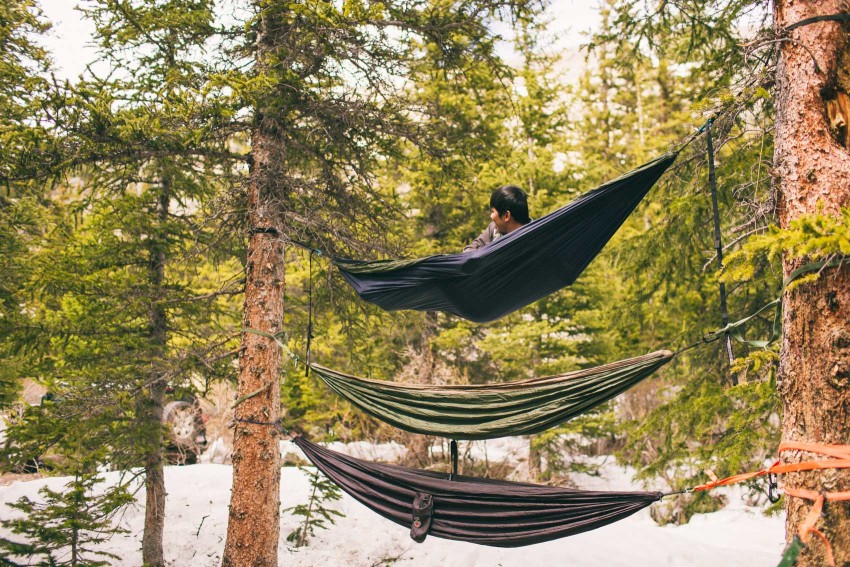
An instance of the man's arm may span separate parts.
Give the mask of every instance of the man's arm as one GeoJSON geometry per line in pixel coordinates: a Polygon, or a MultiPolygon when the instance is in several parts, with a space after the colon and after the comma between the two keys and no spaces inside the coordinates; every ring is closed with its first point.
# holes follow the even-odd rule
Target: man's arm
{"type": "Polygon", "coordinates": [[[496,232],[495,223],[491,222],[485,230],[469,244],[463,248],[463,253],[469,252],[480,248],[492,242],[496,232]]]}

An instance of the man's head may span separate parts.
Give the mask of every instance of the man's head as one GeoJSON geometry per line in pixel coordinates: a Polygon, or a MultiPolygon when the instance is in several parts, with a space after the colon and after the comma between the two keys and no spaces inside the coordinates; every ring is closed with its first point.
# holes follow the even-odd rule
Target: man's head
{"type": "Polygon", "coordinates": [[[526,193],[518,187],[511,185],[505,185],[492,192],[490,200],[491,218],[501,234],[507,234],[528,223],[530,220],[526,193]]]}

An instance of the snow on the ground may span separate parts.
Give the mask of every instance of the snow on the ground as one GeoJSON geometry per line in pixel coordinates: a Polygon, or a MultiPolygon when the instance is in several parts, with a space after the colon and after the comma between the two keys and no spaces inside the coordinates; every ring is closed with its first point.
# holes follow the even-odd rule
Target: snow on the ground
{"type": "MultiPolygon", "coordinates": [[[[542,544],[515,549],[500,549],[428,537],[422,545],[412,541],[404,528],[386,520],[347,496],[332,505],[346,514],[327,530],[319,530],[306,548],[294,549],[285,539],[297,527],[299,518],[287,513],[282,514],[279,556],[281,565],[306,566],[382,566],[387,564],[448,567],[501,566],[533,567],[538,565],[567,564],[574,566],[680,566],[721,565],[772,566],[777,564],[784,546],[784,517],[765,518],[760,510],[745,506],[738,488],[727,489],[730,504],[720,512],[695,516],[688,525],[658,527],[650,518],[648,508],[624,520],[590,532],[542,544]]],[[[232,470],[227,464],[201,464],[166,468],[167,514],[164,541],[166,559],[170,565],[219,566],[225,541],[232,470]]],[[[141,565],[140,543],[144,517],[142,504],[128,508],[119,521],[130,533],[113,537],[104,549],[123,557],[116,565],[141,565]]],[[[629,472],[608,459],[603,463],[601,476],[573,475],[580,488],[599,490],[639,490],[629,472]]],[[[4,505],[23,496],[39,500],[38,489],[45,485],[59,490],[69,479],[49,478],[0,486],[0,517],[6,518],[15,513],[4,505]]],[[[306,502],[310,485],[304,473],[295,467],[283,467],[281,481],[282,509],[306,502]]],[[[404,447],[393,444],[377,446],[366,443],[331,446],[361,458],[390,460],[403,454],[404,447]]],[[[473,445],[471,451],[486,451],[491,461],[519,451],[515,443],[473,445]]],[[[119,473],[105,473],[106,480],[115,483],[119,473]]],[[[298,451],[289,444],[284,444],[286,453],[298,451]]],[[[10,537],[9,532],[0,528],[0,537],[10,537]]]]}
{"type": "MultiPolygon", "coordinates": [[[[407,453],[406,447],[395,442],[377,444],[365,441],[358,441],[349,443],[333,442],[325,444],[331,450],[364,460],[387,462],[396,462],[402,459],[407,453]]],[[[294,443],[287,441],[281,441],[280,445],[282,458],[285,462],[288,456],[292,455],[296,456],[302,461],[306,463],[307,459],[294,443]]]]}

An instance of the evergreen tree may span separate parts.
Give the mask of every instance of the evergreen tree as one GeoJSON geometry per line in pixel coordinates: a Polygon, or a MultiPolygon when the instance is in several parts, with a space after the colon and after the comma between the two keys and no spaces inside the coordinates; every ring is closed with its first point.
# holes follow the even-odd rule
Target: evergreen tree
{"type": "MultiPolygon", "coordinates": [[[[215,298],[223,279],[205,277],[203,266],[185,266],[186,259],[199,258],[193,250],[199,238],[212,242],[215,237],[205,230],[191,234],[201,213],[171,212],[166,219],[163,192],[172,189],[176,194],[199,187],[176,172],[171,185],[136,185],[128,181],[123,192],[100,192],[100,180],[92,179],[84,195],[104,196],[83,215],[82,224],[51,240],[36,260],[45,310],[40,319],[55,334],[40,368],[57,401],[44,408],[38,423],[32,423],[42,434],[62,436],[69,423],[89,430],[91,435],[115,450],[107,459],[119,468],[145,466],[148,501],[146,516],[157,521],[162,530],[165,497],[162,473],[162,451],[169,438],[163,436],[162,413],[166,389],[178,392],[194,392],[199,378],[219,378],[227,368],[212,361],[227,343],[229,333],[225,297],[215,298]]],[[[215,252],[210,250],[205,261],[215,261],[215,252]]],[[[155,533],[144,541],[162,541],[155,533]]]]}
{"type": "Polygon", "coordinates": [[[26,538],[23,542],[12,539],[0,538],[0,548],[9,554],[3,564],[17,565],[12,561],[17,558],[25,558],[29,566],[33,559],[38,559],[37,565],[62,566],[107,566],[122,558],[114,554],[100,550],[96,546],[105,542],[113,535],[127,531],[113,526],[113,518],[116,512],[135,500],[125,487],[110,488],[99,494],[95,487],[104,481],[98,473],[78,470],[62,491],[55,491],[46,486],[40,489],[41,502],[24,497],[8,506],[24,514],[21,518],[0,520],[0,524],[14,534],[26,538]]]}
{"type": "MultiPolygon", "coordinates": [[[[735,273],[748,283],[734,287],[729,301],[732,312],[746,314],[774,295],[782,282],[774,254],[752,253],[788,245],[784,274],[806,261],[799,254],[828,255],[835,231],[843,224],[812,217],[818,199],[826,214],[838,217],[847,200],[843,172],[848,171],[840,129],[832,141],[823,108],[835,103],[847,89],[840,78],[846,74],[846,34],[834,23],[802,27],[792,41],[806,43],[805,51],[772,42],[771,31],[758,33],[769,14],[758,3],[733,1],[717,3],[666,2],[651,14],[638,2],[619,2],[611,32],[604,34],[603,42],[621,48],[625,37],[636,46],[628,49],[632,62],[647,54],[660,58],[663,52],[680,67],[676,72],[701,79],[691,90],[723,113],[716,126],[721,204],[725,209],[724,229],[733,251],[754,234],[768,233],[744,246],[745,254],[737,256],[735,273]],[[774,100],[767,89],[776,86],[776,130],[771,134],[774,100]],[[804,225],[821,228],[800,233],[793,220],[805,217],[804,225]],[[774,151],[773,178],[767,175],[770,151],[774,151]],[[776,231],[769,226],[778,221],[788,230],[776,231]],[[840,77],[826,88],[824,77],[840,77]],[[752,35],[748,40],[738,39],[741,32],[752,35]],[[741,49],[738,44],[749,44],[753,50],[741,49]],[[806,161],[818,154],[818,164],[806,161]]],[[[842,372],[835,363],[842,347],[828,341],[846,330],[847,317],[840,314],[842,273],[786,293],[782,350],[747,352],[743,346],[734,347],[739,358],[730,371],[750,370],[750,382],[727,390],[727,370],[716,347],[711,360],[696,351],[688,357],[692,375],[663,408],[664,413],[651,413],[633,433],[627,458],[642,457],[648,475],[670,470],[670,463],[679,463],[678,471],[721,468],[725,474],[759,466],[775,449],[777,433],[770,425],[779,408],[772,378],[779,362],[778,388],[783,400],[783,438],[840,442],[847,430],[843,412],[823,409],[841,407],[843,396],[825,376],[842,372]]],[[[663,274],[677,282],[697,280],[698,256],[694,248],[673,262],[660,256],[645,267],[644,274],[663,274]],[[658,270],[660,260],[671,268],[658,270]]],[[[699,328],[699,305],[717,297],[708,293],[714,282],[706,277],[690,300],[668,282],[662,288],[667,298],[680,296],[686,329],[699,328]]],[[[810,16],[847,11],[841,6],[779,5],[774,12],[774,30],[810,16]]],[[[681,227],[696,233],[693,201],[671,198],[665,204],[681,227]]],[[[650,235],[655,251],[676,249],[666,244],[688,242],[687,235],[670,227],[655,234],[665,235],[662,245],[650,235]]],[[[805,501],[789,497],[788,532],[790,538],[805,513],[805,501]]],[[[846,531],[838,528],[847,518],[831,514],[825,528],[846,554],[846,531]]],[[[814,476],[798,479],[789,474],[788,482],[805,482],[811,489],[820,486],[814,476]]],[[[814,549],[802,559],[818,565],[821,551],[814,549]]],[[[749,332],[769,332],[769,321],[749,332]]],[[[702,255],[707,271],[714,259],[702,255]]],[[[703,146],[696,142],[697,157],[703,146]]]]}
{"type": "Polygon", "coordinates": [[[51,129],[17,161],[7,161],[11,179],[78,176],[78,184],[62,185],[63,197],[77,212],[72,218],[56,215],[50,236],[31,263],[35,269],[30,293],[38,298],[39,346],[43,351],[39,372],[57,399],[9,434],[18,437],[13,449],[26,458],[25,449],[61,444],[70,424],[90,431],[91,437],[114,451],[104,457],[119,467],[144,465],[146,474],[146,523],[143,538],[143,562],[161,566],[165,495],[162,448],[167,441],[161,424],[166,390],[193,391],[196,379],[220,376],[226,372],[234,321],[225,315],[228,297],[241,291],[231,277],[239,268],[231,263],[220,276],[212,277],[211,264],[227,265],[219,251],[233,244],[217,235],[218,223],[209,221],[214,197],[241,156],[230,152],[232,131],[220,126],[232,117],[229,96],[211,91],[208,69],[198,50],[212,33],[212,3],[191,1],[162,4],[105,1],[86,4],[85,13],[95,22],[101,56],[114,68],[126,71],[105,78],[89,75],[71,84],[52,84],[42,102],[51,129]]]}
{"type": "Polygon", "coordinates": [[[328,523],[335,524],[335,517],[345,517],[342,513],[326,506],[331,502],[338,501],[342,498],[341,489],[332,481],[316,470],[310,470],[306,467],[299,467],[299,469],[306,474],[310,484],[310,495],[306,504],[300,504],[294,507],[285,509],[284,512],[290,512],[297,516],[303,516],[303,521],[301,525],[287,536],[287,540],[293,543],[297,548],[307,545],[310,537],[314,535],[316,529],[327,529],[328,523]]]}
{"type": "MultiPolygon", "coordinates": [[[[636,2],[609,3],[605,29],[593,39],[594,52],[603,49],[614,81],[615,123],[629,126],[615,136],[622,153],[661,151],[674,140],[682,140],[714,111],[722,114],[713,127],[719,183],[718,187],[724,244],[733,249],[751,235],[765,230],[773,215],[766,160],[773,142],[766,126],[773,110],[762,86],[767,73],[763,61],[745,59],[738,33],[751,32],[741,21],[758,22],[759,9],[754,3],[732,2],[706,10],[676,2],[665,3],[656,14],[636,2]],[[692,99],[698,104],[681,104],[692,99]]],[[[620,455],[649,478],[660,475],[673,487],[682,488],[698,482],[705,467],[730,473],[758,465],[775,450],[776,397],[764,367],[746,383],[730,390],[729,386],[747,364],[741,361],[730,368],[721,342],[680,355],[678,363],[626,395],[620,411],[627,420],[625,447],[620,455]]],[[[712,259],[711,200],[706,180],[706,145],[700,137],[680,156],[676,167],[650,195],[640,214],[627,224],[617,256],[627,317],[618,342],[627,350],[682,346],[720,325],[716,257],[712,259]]],[[[778,285],[777,273],[761,265],[760,276],[749,285],[730,288],[729,309],[734,320],[769,302],[778,285]]],[[[689,508],[679,519],[708,504],[681,499],[689,508]]],[[[757,323],[750,333],[769,332],[767,325],[757,323]]],[[[736,347],[735,355],[746,358],[746,348],[736,347]]]]}
{"type": "Polygon", "coordinates": [[[3,148],[4,157],[0,162],[0,177],[3,187],[0,191],[0,272],[3,276],[0,280],[0,361],[0,409],[13,402],[19,390],[21,377],[26,376],[26,351],[20,338],[28,334],[30,323],[23,287],[28,278],[30,267],[27,258],[31,246],[42,231],[43,195],[38,188],[12,178],[13,163],[18,160],[23,149],[36,144],[41,128],[38,120],[44,117],[39,94],[44,91],[50,63],[46,53],[37,43],[37,36],[50,28],[33,0],[12,0],[0,6],[0,118],[0,144],[3,148]]]}

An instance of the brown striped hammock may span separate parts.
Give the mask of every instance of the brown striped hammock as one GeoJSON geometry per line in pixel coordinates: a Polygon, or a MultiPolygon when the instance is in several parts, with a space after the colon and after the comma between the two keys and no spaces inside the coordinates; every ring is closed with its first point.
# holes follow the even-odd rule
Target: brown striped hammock
{"type": "Polygon", "coordinates": [[[355,499],[383,517],[409,529],[412,538],[420,543],[429,534],[437,537],[499,547],[515,547],[539,543],[592,530],[625,518],[661,499],[663,494],[659,492],[612,492],[588,491],[454,475],[450,481],[445,473],[412,469],[395,465],[372,463],[341,454],[315,444],[300,436],[293,440],[312,463],[330,479],[355,499]]]}

